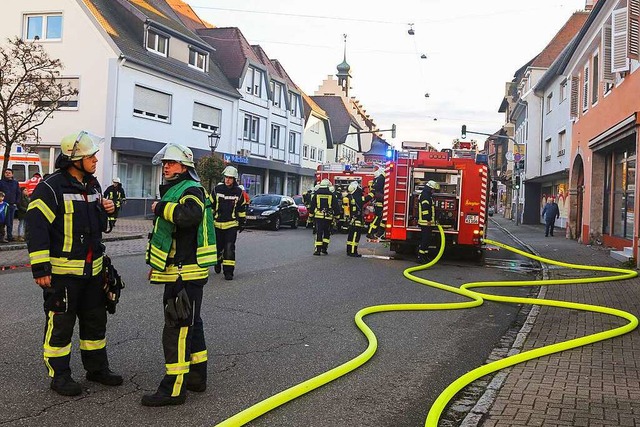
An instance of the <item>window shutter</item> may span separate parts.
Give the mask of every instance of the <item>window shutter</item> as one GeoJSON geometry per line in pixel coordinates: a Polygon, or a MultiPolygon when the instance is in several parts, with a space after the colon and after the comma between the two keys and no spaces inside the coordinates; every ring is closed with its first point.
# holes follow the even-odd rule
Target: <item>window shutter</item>
{"type": "Polygon", "coordinates": [[[640,51],[639,53],[640,45],[640,0],[628,0],[628,58],[637,60],[640,59],[640,51]]]}
{"type": "Polygon", "coordinates": [[[136,85],[134,95],[134,110],[138,110],[147,113],[151,113],[161,118],[168,118],[170,111],[171,95],[136,85]]]}
{"type": "Polygon", "coordinates": [[[607,25],[603,27],[602,37],[603,55],[602,65],[603,71],[603,81],[607,83],[614,83],[614,75],[612,71],[612,30],[611,26],[607,25]]]}
{"type": "Polygon", "coordinates": [[[571,76],[571,107],[570,112],[571,118],[578,118],[578,105],[579,91],[578,89],[579,81],[578,77],[571,76]]]}
{"type": "Polygon", "coordinates": [[[220,110],[198,103],[194,103],[193,118],[193,122],[197,122],[206,125],[219,127],[220,117],[220,110]]]}
{"type": "Polygon", "coordinates": [[[582,105],[583,111],[587,110],[588,109],[589,89],[589,68],[585,66],[583,76],[583,84],[582,105]]]}
{"type": "Polygon", "coordinates": [[[612,46],[612,72],[618,72],[627,71],[629,67],[629,60],[627,56],[628,52],[627,33],[627,9],[619,9],[612,12],[612,21],[613,25],[612,30],[612,37],[613,41],[612,46]]]}

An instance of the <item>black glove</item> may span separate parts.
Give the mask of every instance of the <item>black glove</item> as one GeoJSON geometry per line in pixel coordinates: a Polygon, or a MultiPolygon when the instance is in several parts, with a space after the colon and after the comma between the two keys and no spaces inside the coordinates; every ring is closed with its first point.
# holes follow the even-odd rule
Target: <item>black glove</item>
{"type": "Polygon", "coordinates": [[[169,327],[176,327],[191,326],[191,316],[192,310],[188,295],[184,287],[178,292],[176,297],[168,299],[165,304],[165,324],[169,327]]]}

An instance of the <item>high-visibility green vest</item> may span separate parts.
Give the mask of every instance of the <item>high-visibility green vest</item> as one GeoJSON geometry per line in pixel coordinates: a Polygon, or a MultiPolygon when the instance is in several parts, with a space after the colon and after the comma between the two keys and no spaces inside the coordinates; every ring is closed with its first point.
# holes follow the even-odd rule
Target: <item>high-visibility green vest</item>
{"type": "MultiPolygon", "coordinates": [[[[186,189],[193,187],[197,187],[202,189],[205,195],[204,202],[203,217],[198,229],[198,245],[196,253],[196,258],[198,266],[203,267],[208,267],[217,263],[217,252],[213,210],[210,196],[199,183],[189,180],[185,180],[180,183],[170,188],[162,198],[162,201],[177,203],[186,189]]],[[[171,248],[173,231],[175,231],[175,225],[162,217],[158,217],[155,224],[146,257],[147,264],[151,265],[153,269],[161,271],[165,270],[169,252],[171,248]]]]}

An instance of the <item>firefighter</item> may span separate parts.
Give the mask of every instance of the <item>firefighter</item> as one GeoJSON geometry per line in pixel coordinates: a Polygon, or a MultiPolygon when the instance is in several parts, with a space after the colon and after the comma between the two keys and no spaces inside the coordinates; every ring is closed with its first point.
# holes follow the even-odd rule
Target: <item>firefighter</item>
{"type": "Polygon", "coordinates": [[[63,137],[60,145],[61,151],[55,161],[56,171],[34,189],[26,215],[26,219],[30,233],[28,248],[32,272],[36,284],[43,289],[44,310],[46,318],[43,348],[45,364],[52,379],[50,388],[61,395],[72,396],[82,394],[82,388],[71,376],[70,363],[73,331],[77,317],[79,325],[80,353],[87,380],[111,386],[122,385],[123,378],[109,370],[105,338],[107,318],[106,297],[102,279],[104,247],[101,243],[102,233],[107,228],[107,215],[114,211],[114,201],[103,199],[101,188],[93,174],[96,169],[99,138],[84,131],[63,137]]]}
{"type": "Polygon", "coordinates": [[[440,190],[440,185],[436,182],[430,179],[424,187],[419,198],[419,209],[418,224],[421,230],[421,239],[418,251],[418,262],[423,264],[429,262],[428,253],[432,232],[433,225],[435,224],[435,208],[432,197],[434,190],[440,190]]]}
{"type": "Polygon", "coordinates": [[[371,239],[378,239],[384,236],[385,230],[385,224],[382,217],[383,213],[384,186],[385,176],[384,168],[380,167],[374,172],[374,180],[370,181],[369,193],[373,199],[375,216],[369,227],[367,237],[371,239]]]}
{"type": "Polygon", "coordinates": [[[235,248],[238,232],[242,232],[246,219],[246,204],[241,190],[238,185],[238,172],[236,168],[232,166],[228,166],[223,170],[224,182],[216,186],[214,190],[215,220],[216,235],[218,250],[218,262],[214,268],[216,273],[223,272],[225,280],[233,280],[234,271],[236,263],[235,248]]]}
{"type": "Polygon", "coordinates": [[[109,223],[109,228],[112,229],[115,225],[119,212],[123,205],[126,201],[126,196],[123,188],[121,182],[120,178],[117,177],[112,180],[112,184],[106,189],[103,196],[107,199],[113,200],[115,205],[115,211],[111,214],[110,214],[108,219],[109,223]]]}
{"type": "Polygon", "coordinates": [[[347,256],[354,257],[361,257],[362,255],[358,253],[358,246],[361,234],[365,227],[365,223],[363,217],[363,209],[367,199],[363,196],[363,192],[358,182],[353,180],[348,187],[348,202],[350,214],[350,219],[346,246],[347,256]]]}
{"type": "Polygon", "coordinates": [[[161,200],[152,203],[151,208],[155,216],[153,229],[148,246],[146,261],[151,267],[149,275],[151,284],[164,284],[163,304],[165,309],[162,341],[166,372],[155,393],[143,395],[141,405],[153,407],[184,404],[187,390],[201,392],[206,391],[207,371],[207,352],[201,316],[201,307],[204,285],[208,282],[209,268],[216,260],[213,214],[209,212],[208,222],[205,213],[208,200],[195,169],[192,151],[184,145],[168,143],[151,160],[154,165],[162,165],[163,183],[160,187],[161,200]]]}
{"type": "Polygon", "coordinates": [[[328,255],[328,246],[330,242],[330,233],[333,219],[339,212],[338,201],[336,197],[330,190],[331,182],[327,179],[323,179],[313,197],[311,203],[311,209],[309,212],[309,217],[314,219],[316,234],[314,255],[318,256],[322,254],[328,255]]]}

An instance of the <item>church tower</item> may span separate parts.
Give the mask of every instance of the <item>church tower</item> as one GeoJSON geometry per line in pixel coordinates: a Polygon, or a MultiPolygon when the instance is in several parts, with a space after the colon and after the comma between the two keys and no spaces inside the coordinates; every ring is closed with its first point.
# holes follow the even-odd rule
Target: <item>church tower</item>
{"type": "Polygon", "coordinates": [[[337,66],[337,71],[338,71],[336,75],[338,79],[338,84],[342,89],[346,97],[349,97],[350,79],[351,81],[350,66],[346,60],[346,46],[347,36],[348,35],[344,34],[344,53],[343,62],[337,66]]]}

